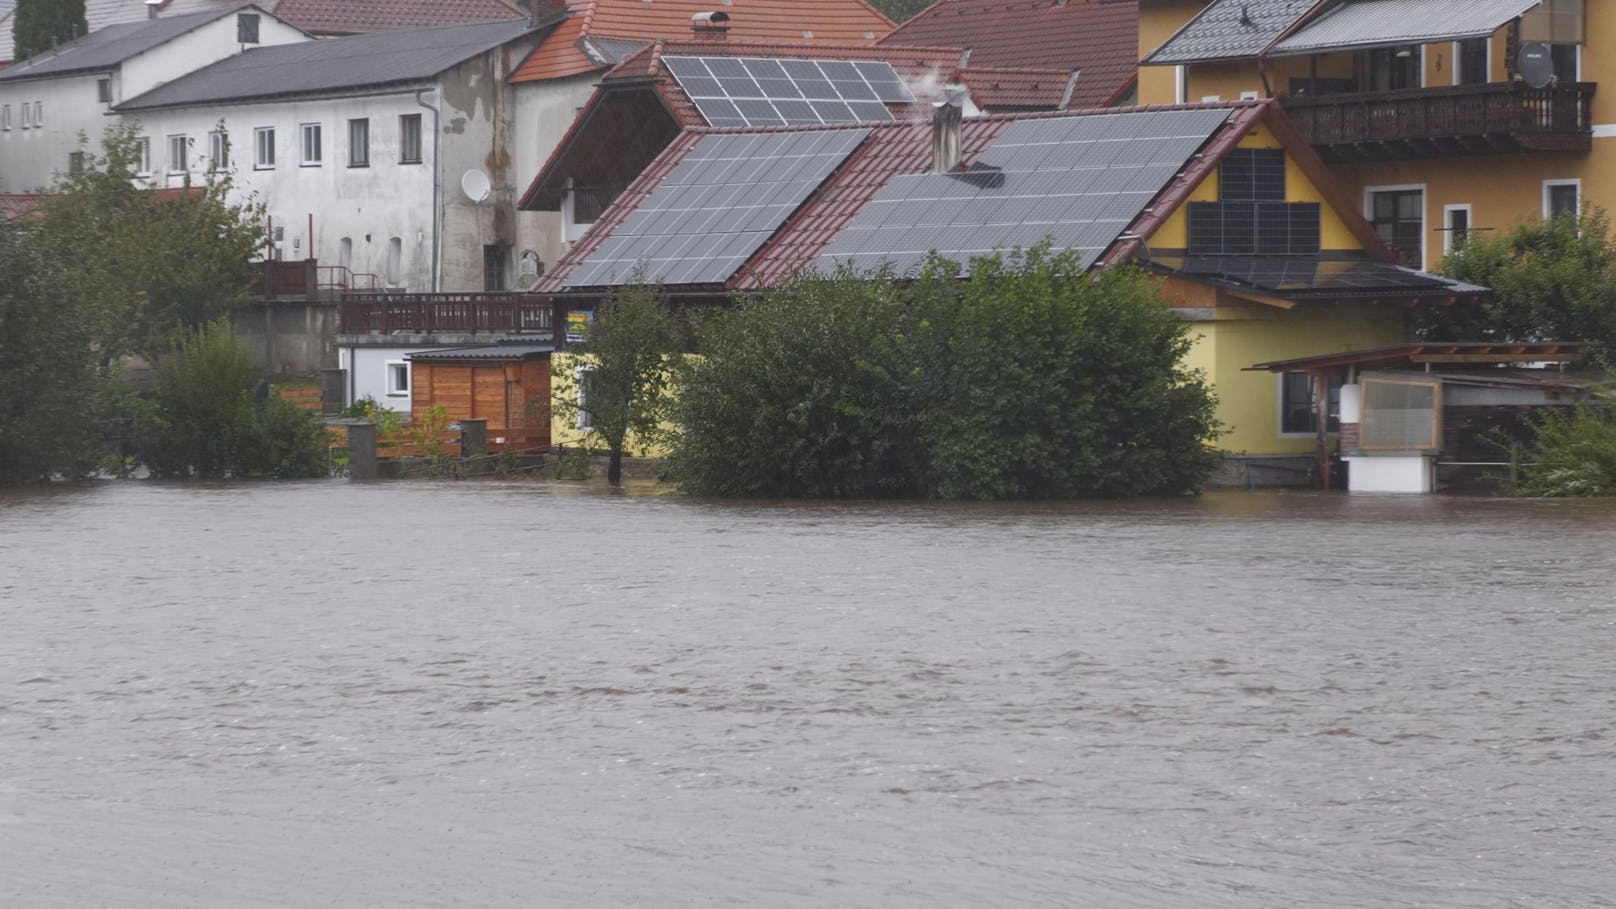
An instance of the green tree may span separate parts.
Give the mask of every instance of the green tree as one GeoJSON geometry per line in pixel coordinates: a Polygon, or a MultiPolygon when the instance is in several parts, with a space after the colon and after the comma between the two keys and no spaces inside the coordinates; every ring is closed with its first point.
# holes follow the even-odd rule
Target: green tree
{"type": "Polygon", "coordinates": [[[83,318],[69,289],[72,261],[44,238],[37,219],[0,220],[0,357],[0,486],[82,477],[94,470],[106,449],[105,422],[112,389],[106,371],[100,364],[95,325],[83,318]]]}
{"type": "Polygon", "coordinates": [[[710,317],[700,333],[701,358],[688,366],[677,408],[680,427],[668,464],[670,478],[692,493],[735,496],[910,496],[985,499],[1177,494],[1198,490],[1215,463],[1215,400],[1203,377],[1182,366],[1191,343],[1187,327],[1172,315],[1150,278],[1122,268],[1091,279],[1075,256],[1035,251],[972,260],[967,280],[958,264],[934,258],[913,281],[895,281],[889,273],[808,276],[710,317]]]}
{"type": "Polygon", "coordinates": [[[19,62],[80,37],[88,33],[84,0],[18,0],[13,14],[13,35],[15,60],[19,62]]]}
{"type": "Polygon", "coordinates": [[[146,463],[158,476],[215,478],[319,476],[325,472],[323,428],[312,416],[273,396],[255,402],[255,390],[268,388],[252,368],[250,351],[234,334],[227,320],[221,319],[205,325],[178,342],[164,360],[152,409],[143,420],[140,435],[146,463]]]}
{"type": "Polygon", "coordinates": [[[253,260],[266,243],[262,204],[232,201],[233,181],[228,172],[210,172],[202,182],[171,189],[142,189],[138,178],[145,153],[137,124],[108,128],[98,155],[85,148],[82,170],[62,176],[47,208],[42,230],[77,263],[69,278],[72,293],[100,328],[100,348],[107,359],[134,352],[153,360],[168,350],[176,338],[228,313],[247,298],[254,271],[253,260]]]}
{"type": "Polygon", "coordinates": [[[1438,271],[1459,280],[1493,289],[1492,299],[1480,306],[1458,306],[1421,309],[1421,337],[1437,341],[1588,341],[1587,361],[1600,366],[1616,366],[1616,242],[1604,211],[1591,206],[1576,217],[1569,216],[1517,225],[1495,237],[1474,236],[1444,257],[1438,271]]]}
{"type": "Polygon", "coordinates": [[[872,0],[872,5],[894,22],[901,24],[931,5],[934,0],[872,0]]]}
{"type": "Polygon", "coordinates": [[[623,452],[630,436],[645,442],[658,436],[668,411],[671,372],[680,341],[676,324],[662,302],[659,286],[634,282],[607,299],[597,309],[585,350],[590,359],[581,376],[585,386],[581,404],[569,405],[585,414],[588,436],[599,440],[608,453],[608,480],[615,484],[621,480],[623,452]]]}
{"type": "MultiPolygon", "coordinates": [[[[1565,411],[1545,408],[1526,421],[1534,436],[1524,448],[1509,447],[1521,460],[1519,476],[1512,489],[1518,495],[1555,497],[1616,496],[1616,417],[1606,408],[1583,405],[1565,411]]],[[[1508,445],[1508,437],[1500,436],[1498,441],[1508,445]]]]}

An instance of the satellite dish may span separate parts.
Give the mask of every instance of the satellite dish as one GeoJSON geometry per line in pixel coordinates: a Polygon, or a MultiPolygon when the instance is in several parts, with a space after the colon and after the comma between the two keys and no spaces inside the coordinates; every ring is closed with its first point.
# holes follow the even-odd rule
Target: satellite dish
{"type": "Polygon", "coordinates": [[[487,175],[476,169],[465,171],[461,180],[461,187],[465,195],[474,203],[480,203],[487,199],[491,191],[491,183],[487,175]]]}
{"type": "Polygon", "coordinates": [[[1523,80],[1532,88],[1539,89],[1546,87],[1554,81],[1554,65],[1550,49],[1547,45],[1540,43],[1527,43],[1520,48],[1517,57],[1517,68],[1523,80]]]}

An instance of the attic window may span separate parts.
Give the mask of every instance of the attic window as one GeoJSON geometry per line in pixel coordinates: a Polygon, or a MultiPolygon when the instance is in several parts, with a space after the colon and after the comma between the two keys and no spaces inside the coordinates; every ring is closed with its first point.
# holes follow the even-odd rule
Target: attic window
{"type": "Polygon", "coordinates": [[[238,43],[245,44],[258,44],[260,40],[259,33],[260,16],[256,14],[250,13],[238,13],[237,19],[238,35],[238,43]]]}

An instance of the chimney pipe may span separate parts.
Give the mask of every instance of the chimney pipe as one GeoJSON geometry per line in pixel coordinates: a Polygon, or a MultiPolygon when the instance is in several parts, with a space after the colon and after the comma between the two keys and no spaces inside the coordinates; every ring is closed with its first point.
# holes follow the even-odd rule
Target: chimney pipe
{"type": "Polygon", "coordinates": [[[947,173],[959,165],[962,154],[963,91],[957,87],[950,86],[943,90],[942,99],[932,104],[932,172],[937,173],[947,173]]]}

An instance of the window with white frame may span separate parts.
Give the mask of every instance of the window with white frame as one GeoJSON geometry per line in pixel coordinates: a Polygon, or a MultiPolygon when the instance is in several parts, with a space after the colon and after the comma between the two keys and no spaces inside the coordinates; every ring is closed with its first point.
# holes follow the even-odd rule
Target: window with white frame
{"type": "Polygon", "coordinates": [[[369,122],[366,118],[348,120],[348,143],[349,149],[348,167],[369,167],[369,122]]]}
{"type": "Polygon", "coordinates": [[[147,175],[151,173],[151,158],[150,139],[146,137],[140,137],[134,141],[134,160],[137,175],[147,175]]]}
{"type": "Polygon", "coordinates": [[[168,172],[172,174],[185,173],[188,169],[188,154],[189,142],[184,134],[168,136],[168,172]]]}
{"type": "Polygon", "coordinates": [[[400,163],[409,164],[417,164],[422,163],[422,122],[420,114],[407,114],[400,116],[400,163]]]}
{"type": "Polygon", "coordinates": [[[12,119],[11,104],[0,106],[0,130],[8,131],[12,129],[12,119]]]}
{"type": "Polygon", "coordinates": [[[33,124],[36,128],[44,126],[43,108],[42,101],[35,101],[33,104],[33,124]]]}
{"type": "Polygon", "coordinates": [[[211,170],[222,170],[229,167],[229,151],[230,145],[227,131],[218,130],[209,132],[209,166],[211,170]]]}
{"type": "Polygon", "coordinates": [[[20,129],[29,129],[32,125],[32,106],[30,102],[24,102],[19,105],[20,109],[20,129]]]}
{"type": "Polygon", "coordinates": [[[1444,255],[1462,244],[1468,239],[1471,228],[1472,208],[1469,203],[1444,205],[1443,244],[1444,255]]]}
{"type": "Polygon", "coordinates": [[[271,127],[259,127],[254,130],[254,138],[255,154],[254,163],[255,169],[273,169],[276,163],[275,146],[275,129],[271,127]]]}
{"type": "Polygon", "coordinates": [[[1580,213],[1580,179],[1544,181],[1542,193],[1542,213],[1545,220],[1566,216],[1575,218],[1580,213]]]}
{"type": "Polygon", "coordinates": [[[1387,186],[1366,188],[1365,193],[1365,214],[1379,237],[1396,252],[1400,264],[1417,269],[1424,269],[1424,186],[1387,186]]]}
{"type": "Polygon", "coordinates": [[[576,371],[577,390],[576,395],[577,414],[576,428],[583,431],[591,430],[596,426],[592,409],[592,399],[596,396],[596,375],[597,367],[593,365],[579,366],[576,371]]]}
{"type": "Polygon", "coordinates": [[[96,86],[97,92],[97,101],[103,103],[109,103],[113,100],[112,93],[112,81],[110,77],[104,77],[97,80],[96,86]]]}
{"type": "MultiPolygon", "coordinates": [[[[1307,373],[1288,372],[1279,374],[1280,414],[1279,435],[1284,436],[1313,436],[1317,433],[1315,391],[1316,379],[1307,373]]],[[[1328,413],[1326,432],[1335,434],[1339,429],[1340,401],[1342,382],[1341,377],[1330,377],[1328,384],[1328,413]]]]}
{"type": "Polygon", "coordinates": [[[386,362],[386,395],[391,396],[406,396],[410,394],[410,373],[409,362],[402,360],[391,360],[386,362]]]}
{"type": "Polygon", "coordinates": [[[301,142],[300,146],[301,152],[300,163],[304,166],[317,166],[321,164],[323,159],[322,133],[321,124],[317,123],[306,123],[300,125],[301,142]]]}

